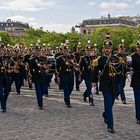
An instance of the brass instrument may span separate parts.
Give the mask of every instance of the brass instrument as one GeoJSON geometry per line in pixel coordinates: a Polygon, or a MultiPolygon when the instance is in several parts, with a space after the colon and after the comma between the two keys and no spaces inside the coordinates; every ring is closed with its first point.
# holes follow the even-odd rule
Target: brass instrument
{"type": "Polygon", "coordinates": [[[29,64],[27,62],[25,65],[25,70],[28,71],[29,71],[29,64]]]}
{"type": "Polygon", "coordinates": [[[14,68],[14,72],[17,73],[19,73],[19,67],[20,69],[19,65],[18,60],[15,64],[14,68]]]}
{"type": "Polygon", "coordinates": [[[10,66],[11,72],[18,73],[19,73],[20,66],[25,64],[23,63],[22,62],[17,56],[16,62],[12,57],[12,60],[13,64],[14,65],[10,66]]]}
{"type": "Polygon", "coordinates": [[[0,71],[3,72],[7,72],[8,70],[8,65],[7,61],[8,60],[2,59],[0,66],[0,71]]]}

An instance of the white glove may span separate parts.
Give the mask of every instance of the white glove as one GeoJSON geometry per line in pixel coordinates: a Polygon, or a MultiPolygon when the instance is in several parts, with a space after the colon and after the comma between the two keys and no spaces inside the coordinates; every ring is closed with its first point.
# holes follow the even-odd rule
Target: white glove
{"type": "Polygon", "coordinates": [[[94,94],[96,93],[96,87],[92,87],[91,89],[91,93],[94,94]]]}

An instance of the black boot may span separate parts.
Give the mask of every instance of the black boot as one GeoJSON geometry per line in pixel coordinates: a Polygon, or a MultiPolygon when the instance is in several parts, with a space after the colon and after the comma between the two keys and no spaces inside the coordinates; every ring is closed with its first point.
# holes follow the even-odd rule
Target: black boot
{"type": "Polygon", "coordinates": [[[93,98],[89,97],[89,100],[90,106],[94,106],[93,98]]]}
{"type": "Polygon", "coordinates": [[[84,102],[87,102],[87,98],[88,97],[84,96],[83,97],[84,102]]]}
{"type": "Polygon", "coordinates": [[[115,130],[112,128],[108,128],[108,131],[111,133],[115,133],[115,130]]]}

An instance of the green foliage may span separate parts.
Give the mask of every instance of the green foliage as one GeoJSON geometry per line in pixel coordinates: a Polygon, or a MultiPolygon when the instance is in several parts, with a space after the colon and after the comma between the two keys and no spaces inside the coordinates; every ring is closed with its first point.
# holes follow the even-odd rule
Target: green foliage
{"type": "Polygon", "coordinates": [[[9,44],[13,44],[13,40],[12,39],[8,34],[9,33],[4,32],[0,32],[1,42],[0,43],[3,43],[5,45],[9,44]]]}
{"type": "Polygon", "coordinates": [[[110,39],[112,40],[113,44],[113,48],[116,49],[118,48],[119,44],[120,44],[122,39],[124,39],[126,47],[126,49],[128,49],[129,51],[130,46],[133,41],[133,32],[131,28],[112,28],[107,27],[103,27],[96,29],[96,30],[91,36],[91,44],[93,45],[95,42],[98,46],[99,51],[102,48],[104,39],[105,39],[105,36],[107,32],[110,32],[110,37],[111,35],[110,39]]]}
{"type": "MultiPolygon", "coordinates": [[[[71,32],[65,33],[65,34],[53,32],[46,32],[41,29],[35,29],[31,28],[29,29],[25,32],[25,36],[22,39],[22,43],[25,44],[26,47],[29,47],[31,43],[32,45],[33,43],[34,47],[39,39],[42,44],[44,43],[47,45],[44,47],[48,47],[48,42],[52,47],[54,49],[62,43],[63,42],[64,44],[66,40],[69,40],[69,46],[71,50],[75,50],[76,46],[77,46],[78,42],[81,42],[81,49],[84,50],[84,49],[87,44],[88,39],[92,40],[90,45],[92,46],[96,43],[98,45],[98,49],[101,50],[102,48],[104,39],[107,32],[110,32],[111,36],[111,39],[113,43],[113,48],[116,49],[117,49],[122,39],[124,39],[127,51],[134,51],[135,49],[137,40],[140,40],[140,35],[139,37],[140,31],[140,27],[139,25],[136,29],[128,28],[125,27],[115,28],[104,27],[98,28],[92,33],[90,37],[88,37],[84,35],[82,35],[77,32],[76,32],[74,27],[72,27],[71,32]]],[[[14,45],[14,44],[18,43],[18,39],[14,39],[9,36],[6,32],[0,32],[0,35],[4,44],[10,44],[14,45]]]]}
{"type": "Polygon", "coordinates": [[[92,45],[97,44],[98,45],[98,49],[101,49],[103,45],[103,42],[105,38],[106,33],[109,32],[111,33],[111,28],[105,27],[100,27],[102,28],[98,28],[95,30],[96,31],[92,33],[90,38],[91,42],[91,46],[94,46],[92,45]]]}

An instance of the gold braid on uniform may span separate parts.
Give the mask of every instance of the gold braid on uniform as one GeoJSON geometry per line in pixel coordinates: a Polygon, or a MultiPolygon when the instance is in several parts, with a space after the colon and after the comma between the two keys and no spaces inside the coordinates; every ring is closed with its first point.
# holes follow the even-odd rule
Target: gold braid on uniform
{"type": "Polygon", "coordinates": [[[95,66],[98,66],[98,61],[101,56],[99,56],[99,57],[93,60],[92,60],[90,64],[93,69],[94,69],[95,66]]]}
{"type": "Polygon", "coordinates": [[[122,62],[120,58],[116,61],[116,59],[111,58],[115,61],[113,62],[109,61],[109,76],[111,77],[115,77],[117,75],[121,74],[121,71],[117,71],[117,70],[121,65],[122,63],[120,62],[122,62]]]}

